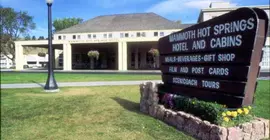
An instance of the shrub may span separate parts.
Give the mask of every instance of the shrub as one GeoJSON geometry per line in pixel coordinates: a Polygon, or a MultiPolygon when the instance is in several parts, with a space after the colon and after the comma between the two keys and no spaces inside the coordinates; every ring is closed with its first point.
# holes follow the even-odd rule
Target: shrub
{"type": "Polygon", "coordinates": [[[160,104],[162,104],[167,108],[177,111],[184,111],[184,112],[192,114],[202,119],[202,120],[206,120],[214,124],[220,125],[223,126],[233,126],[238,125],[244,122],[250,121],[253,117],[250,113],[251,113],[251,107],[240,108],[236,109],[229,109],[224,105],[218,104],[218,103],[202,101],[195,98],[191,98],[179,95],[167,93],[163,94],[160,93],[160,104]],[[227,114],[225,113],[230,112],[227,114]],[[237,112],[239,113],[234,113],[237,112]]]}

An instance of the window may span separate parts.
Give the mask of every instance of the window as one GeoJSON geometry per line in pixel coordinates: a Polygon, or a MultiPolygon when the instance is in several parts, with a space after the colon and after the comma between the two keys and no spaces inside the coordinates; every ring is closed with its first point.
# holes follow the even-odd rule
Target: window
{"type": "Polygon", "coordinates": [[[144,31],[143,33],[142,31],[141,36],[144,37],[146,36],[144,31]]]}
{"type": "Polygon", "coordinates": [[[96,35],[94,33],[93,38],[96,38],[96,35]]]}
{"type": "Polygon", "coordinates": [[[80,39],[80,35],[78,35],[77,38],[80,39]]]}
{"type": "Polygon", "coordinates": [[[91,38],[91,34],[88,34],[88,38],[90,39],[91,38]]]}
{"type": "Polygon", "coordinates": [[[154,36],[158,36],[158,32],[154,32],[154,36]]]}
{"type": "Polygon", "coordinates": [[[73,35],[73,39],[76,39],[76,35],[73,35]]]}
{"type": "Polygon", "coordinates": [[[120,33],[120,38],[123,38],[124,34],[123,36],[123,33],[120,33]]]}
{"type": "Polygon", "coordinates": [[[141,33],[139,32],[137,32],[136,36],[139,37],[141,36],[141,33]]]}
{"type": "Polygon", "coordinates": [[[129,34],[127,33],[125,33],[125,37],[129,37],[129,34]]]}
{"type": "Polygon", "coordinates": [[[36,62],[31,61],[29,62],[28,60],[27,64],[36,64],[36,62]]]}
{"type": "Polygon", "coordinates": [[[61,40],[61,36],[58,36],[58,40],[61,40]]]}
{"type": "Polygon", "coordinates": [[[110,33],[109,36],[109,38],[112,38],[112,33],[110,33]]]}
{"type": "Polygon", "coordinates": [[[164,32],[160,32],[160,36],[164,36],[164,32]]]}
{"type": "Polygon", "coordinates": [[[103,34],[103,37],[106,38],[107,38],[107,34],[103,34]]]}
{"type": "Polygon", "coordinates": [[[64,41],[66,38],[65,34],[63,37],[64,41]]]}

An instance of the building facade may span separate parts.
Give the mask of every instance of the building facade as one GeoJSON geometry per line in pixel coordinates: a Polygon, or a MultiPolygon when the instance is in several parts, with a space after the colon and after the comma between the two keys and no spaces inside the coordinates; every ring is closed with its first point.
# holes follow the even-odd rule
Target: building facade
{"type": "MultiPolygon", "coordinates": [[[[198,23],[203,22],[208,20],[219,16],[229,12],[233,10],[235,10],[241,7],[230,7],[231,4],[228,2],[215,2],[210,4],[209,8],[203,9],[202,8],[198,19],[198,23]]],[[[262,60],[260,64],[261,68],[261,71],[270,71],[270,58],[269,60],[270,54],[270,25],[268,25],[268,32],[266,40],[265,46],[263,49],[263,55],[262,60]]],[[[247,7],[256,7],[262,9],[267,13],[269,19],[270,17],[270,5],[264,5],[260,6],[244,6],[247,7]]]]}
{"type": "MultiPolygon", "coordinates": [[[[0,56],[0,68],[3,69],[8,69],[14,67],[14,65],[12,61],[13,60],[11,60],[6,56],[2,54],[0,56]]],[[[10,56],[11,58],[11,55],[10,56]]]]}
{"type": "MultiPolygon", "coordinates": [[[[130,70],[140,70],[159,69],[158,57],[154,63],[153,57],[147,52],[152,48],[157,48],[157,41],[162,37],[190,26],[193,24],[179,24],[153,13],[137,13],[135,14],[123,14],[99,16],[79,24],[55,33],[53,37],[53,43],[55,62],[55,68],[63,68],[63,70],[90,69],[90,59],[87,55],[88,51],[95,50],[99,51],[99,59],[94,59],[94,69],[117,70],[123,71],[130,70]]],[[[16,46],[16,70],[22,70],[25,63],[22,53],[25,46],[38,47],[47,47],[48,41],[46,40],[37,40],[33,41],[19,41],[15,42],[16,46]]]]}

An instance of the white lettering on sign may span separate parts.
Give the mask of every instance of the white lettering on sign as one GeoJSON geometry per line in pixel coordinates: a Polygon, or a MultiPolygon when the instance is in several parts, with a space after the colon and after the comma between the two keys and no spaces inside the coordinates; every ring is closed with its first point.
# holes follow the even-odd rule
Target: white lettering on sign
{"type": "Polygon", "coordinates": [[[173,80],[172,82],[176,84],[188,85],[193,86],[197,86],[198,85],[198,81],[196,79],[192,79],[182,78],[173,77],[172,81],[173,80]]]}
{"type": "Polygon", "coordinates": [[[237,35],[235,36],[230,36],[218,38],[212,38],[210,42],[210,47],[213,48],[224,48],[228,47],[241,46],[242,42],[242,37],[241,35],[237,35]]]}
{"type": "Polygon", "coordinates": [[[212,75],[227,76],[229,75],[229,69],[227,68],[214,68],[210,67],[209,70],[209,74],[212,75]]]}
{"type": "Polygon", "coordinates": [[[220,87],[220,83],[215,81],[212,81],[202,80],[202,87],[207,88],[215,89],[219,89],[220,87]]]}
{"type": "Polygon", "coordinates": [[[231,53],[229,54],[219,54],[218,57],[218,61],[221,62],[225,62],[223,61],[227,62],[231,62],[234,61],[235,57],[235,54],[231,53]]]}
{"type": "Polygon", "coordinates": [[[238,32],[242,31],[242,32],[248,29],[249,30],[253,29],[254,27],[254,23],[255,19],[254,18],[250,18],[246,20],[245,19],[229,22],[231,23],[227,23],[216,25],[214,27],[214,35],[226,34],[229,33],[238,32]]]}
{"type": "Polygon", "coordinates": [[[182,43],[176,43],[172,45],[173,47],[172,46],[172,51],[175,52],[188,51],[187,44],[186,42],[182,43]]]}
{"type": "Polygon", "coordinates": [[[195,30],[192,30],[190,31],[183,32],[171,34],[169,37],[169,41],[171,42],[182,41],[190,39],[192,39],[196,38],[195,34],[196,36],[195,30]]]}
{"type": "Polygon", "coordinates": [[[177,72],[177,67],[171,66],[169,68],[169,72],[177,72]]]}
{"type": "Polygon", "coordinates": [[[192,70],[191,70],[193,74],[203,74],[204,72],[204,67],[192,67],[192,70]]]}
{"type": "Polygon", "coordinates": [[[204,27],[206,28],[197,29],[197,38],[205,37],[210,36],[210,28],[212,27],[204,27]]]}
{"type": "Polygon", "coordinates": [[[206,47],[206,43],[205,40],[200,40],[198,41],[194,41],[192,46],[192,50],[196,50],[203,49],[206,47]]]}
{"type": "Polygon", "coordinates": [[[207,54],[209,55],[204,55],[204,57],[203,57],[205,62],[213,61],[214,63],[215,59],[215,55],[217,54],[207,54]]]}
{"type": "Polygon", "coordinates": [[[165,58],[165,62],[173,63],[186,62],[184,63],[189,62],[233,62],[235,59],[236,55],[233,53],[218,54],[217,57],[215,53],[212,54],[198,55],[191,55],[175,56],[166,56],[165,58]]]}
{"type": "Polygon", "coordinates": [[[180,73],[188,73],[188,67],[180,67],[180,73]]]}

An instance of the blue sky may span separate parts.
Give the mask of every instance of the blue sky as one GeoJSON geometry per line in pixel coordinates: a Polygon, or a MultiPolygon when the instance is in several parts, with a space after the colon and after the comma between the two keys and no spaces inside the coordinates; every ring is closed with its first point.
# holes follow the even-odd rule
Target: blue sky
{"type": "MultiPolygon", "coordinates": [[[[209,7],[209,4],[213,1],[221,1],[230,2],[232,6],[239,6],[262,5],[269,5],[269,0],[54,0],[52,8],[52,15],[53,19],[59,18],[70,17],[79,17],[85,20],[87,20],[100,15],[117,14],[130,13],[134,13],[153,12],[158,14],[170,20],[180,20],[184,23],[196,23],[200,10],[200,9],[209,7]]],[[[43,36],[47,37],[47,6],[45,0],[0,0],[1,5],[5,7],[12,7],[17,11],[21,10],[23,11],[27,11],[30,15],[34,17],[34,21],[36,24],[36,30],[31,31],[31,35],[39,36],[43,36]]]]}

